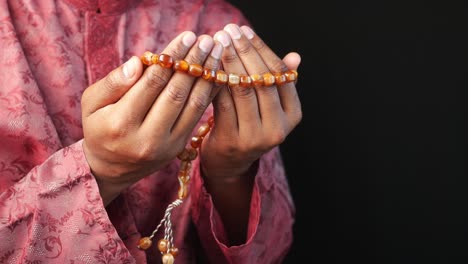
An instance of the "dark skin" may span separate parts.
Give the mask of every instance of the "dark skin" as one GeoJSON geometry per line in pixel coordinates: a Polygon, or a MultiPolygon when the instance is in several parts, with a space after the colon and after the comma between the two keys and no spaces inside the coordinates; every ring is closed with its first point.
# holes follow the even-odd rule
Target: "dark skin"
{"type": "MultiPolygon", "coordinates": [[[[84,136],[83,146],[87,160],[98,183],[103,201],[106,206],[125,189],[140,179],[157,171],[173,160],[183,150],[199,120],[208,106],[213,102],[215,125],[205,138],[200,149],[201,168],[206,187],[222,219],[231,246],[245,243],[252,191],[259,158],[264,154],[282,142],[302,118],[301,106],[294,83],[288,83],[279,87],[258,87],[250,89],[236,89],[225,86],[217,86],[200,78],[195,78],[184,73],[176,73],[156,65],[149,66],[144,72],[139,58],[134,57],[127,64],[116,69],[107,76],[85,90],[82,100],[82,109],[84,136]]],[[[208,68],[217,68],[221,65],[226,72],[253,74],[257,73],[278,72],[298,68],[301,57],[296,53],[290,53],[280,60],[263,41],[248,28],[231,24],[215,34],[214,38],[204,35],[197,37],[191,32],[183,32],[170,43],[163,52],[177,59],[184,59],[191,63],[196,63],[208,68]]]]}

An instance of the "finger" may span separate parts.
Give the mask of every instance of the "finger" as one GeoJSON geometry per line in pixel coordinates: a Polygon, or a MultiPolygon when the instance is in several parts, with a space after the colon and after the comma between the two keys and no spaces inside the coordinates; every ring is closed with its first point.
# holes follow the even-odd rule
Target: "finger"
{"type": "MultiPolygon", "coordinates": [[[[230,88],[231,94],[235,107],[232,108],[224,107],[224,110],[217,114],[229,115],[229,117],[226,116],[227,120],[231,120],[235,118],[237,125],[241,130],[252,131],[257,128],[261,122],[260,117],[260,112],[257,100],[257,96],[254,89],[250,87],[243,87],[236,85],[230,88]],[[251,122],[240,122],[237,120],[248,120],[251,122]],[[232,114],[225,110],[231,109],[232,114]]],[[[223,68],[226,73],[233,73],[239,76],[249,76],[240,58],[237,53],[235,48],[232,44],[229,34],[222,30],[217,32],[214,36],[215,40],[222,44],[224,46],[224,50],[222,60],[223,64],[223,68]]],[[[230,104],[225,97],[220,103],[226,104],[226,106],[230,104]]],[[[230,127],[234,127],[233,123],[230,127]]],[[[223,97],[227,96],[225,93],[223,97]]]]}
{"type": "MultiPolygon", "coordinates": [[[[219,90],[219,87],[214,85],[213,79],[215,78],[215,72],[220,66],[220,58],[224,48],[219,43],[215,44],[212,42],[214,46],[212,49],[203,66],[204,72],[201,77],[197,78],[189,96],[188,100],[177,121],[173,128],[173,133],[176,135],[186,136],[190,135],[193,129],[219,90]]],[[[209,47],[202,48],[203,42],[200,42],[200,48],[206,52],[209,51],[209,47]]],[[[208,38],[212,41],[212,37],[208,38]]]]}
{"type": "Polygon", "coordinates": [[[84,115],[88,116],[101,108],[119,101],[124,94],[132,87],[142,74],[143,69],[143,65],[138,57],[133,56],[126,62],[111,72],[106,76],[85,90],[82,96],[82,110],[84,115]]]}
{"type": "MultiPolygon", "coordinates": [[[[213,40],[209,35],[204,35],[199,37],[196,43],[190,50],[186,56],[182,59],[187,63],[183,70],[176,70],[165,88],[156,100],[145,119],[144,124],[147,129],[154,131],[154,124],[157,124],[170,130],[172,130],[182,110],[188,102],[187,100],[194,84],[196,78],[198,78],[203,71],[202,66],[213,46],[213,40]]],[[[194,123],[202,115],[208,104],[207,98],[196,98],[200,101],[191,104],[198,104],[196,112],[191,114],[194,119],[194,123]]]]}
{"type": "MultiPolygon", "coordinates": [[[[263,59],[270,71],[274,73],[283,73],[289,70],[297,70],[301,60],[301,57],[296,53],[290,53],[282,60],[264,43],[262,39],[258,37],[250,27],[246,26],[242,26],[241,29],[244,34],[263,59]]],[[[278,86],[278,91],[282,107],[286,113],[290,120],[297,119],[297,113],[300,112],[300,102],[296,88],[295,82],[287,82],[278,86]]]]}
{"type": "MultiPolygon", "coordinates": [[[[232,42],[237,52],[238,57],[251,77],[255,75],[266,76],[270,71],[257,51],[252,45],[236,24],[227,24],[224,29],[231,36],[232,42]]],[[[260,112],[262,120],[273,121],[279,114],[283,114],[283,111],[276,86],[272,83],[270,77],[270,82],[265,81],[265,84],[260,86],[255,86],[255,90],[257,95],[260,112]]]]}
{"type": "MultiPolygon", "coordinates": [[[[159,61],[157,65],[151,65],[147,67],[143,75],[140,79],[134,86],[122,99],[122,107],[142,123],[156,99],[164,88],[171,77],[173,73],[172,67],[163,67],[159,61]]],[[[169,44],[161,53],[167,55],[175,60],[183,59],[197,39],[193,32],[188,31],[180,34],[173,40],[169,44]]],[[[167,66],[171,65],[169,62],[167,66]]]]}

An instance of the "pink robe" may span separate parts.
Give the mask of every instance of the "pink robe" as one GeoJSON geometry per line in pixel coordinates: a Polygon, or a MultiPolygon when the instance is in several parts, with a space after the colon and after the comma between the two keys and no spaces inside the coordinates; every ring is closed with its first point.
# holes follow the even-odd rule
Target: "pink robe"
{"type": "MultiPolygon", "coordinates": [[[[137,245],[139,239],[150,234],[159,222],[168,204],[176,198],[178,186],[176,174],[178,170],[176,161],[160,171],[141,180],[126,190],[108,206],[104,207],[97,185],[83,154],[80,100],[83,90],[135,54],[140,56],[146,49],[158,53],[182,30],[191,30],[198,34],[206,33],[211,35],[228,23],[247,24],[246,19],[236,8],[220,0],[67,0],[0,0],[0,263],[160,263],[162,257],[155,245],[161,235],[159,231],[152,247],[146,251],[138,250],[137,245]]],[[[175,209],[173,217],[175,244],[181,251],[175,263],[280,263],[291,245],[295,210],[278,147],[261,158],[252,195],[247,241],[239,246],[227,246],[224,227],[200,176],[198,159],[193,166],[191,193],[180,208],[175,209]]],[[[201,122],[206,120],[211,111],[211,106],[201,122]]]]}

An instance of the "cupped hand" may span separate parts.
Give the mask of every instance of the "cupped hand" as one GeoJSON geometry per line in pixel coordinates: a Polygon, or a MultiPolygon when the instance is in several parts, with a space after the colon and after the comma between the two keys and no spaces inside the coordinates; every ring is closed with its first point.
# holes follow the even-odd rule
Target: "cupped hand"
{"type": "MultiPolygon", "coordinates": [[[[92,172],[96,178],[103,198],[106,204],[114,198],[125,188],[142,178],[162,168],[177,156],[185,146],[193,129],[217,92],[213,84],[202,79],[158,65],[144,66],[138,57],[132,57],[130,60],[84,91],[82,98],[82,115],[84,136],[83,145],[85,155],[92,172]]],[[[193,32],[183,32],[172,41],[162,52],[177,60],[183,59],[191,64],[195,63],[210,68],[217,69],[222,50],[221,44],[214,45],[212,37],[204,35],[197,38],[193,32]]]]}
{"type": "MultiPolygon", "coordinates": [[[[294,81],[279,85],[265,86],[255,86],[250,88],[234,87],[223,87],[213,101],[215,122],[215,126],[204,140],[201,149],[201,162],[204,176],[212,182],[232,181],[249,173],[261,156],[283,142],[290,132],[298,125],[302,118],[301,105],[294,81]]],[[[222,58],[223,69],[228,73],[242,74],[247,75],[271,73],[281,73],[291,70],[296,70],[300,63],[300,55],[294,52],[287,54],[282,60],[247,26],[238,27],[234,24],[229,24],[221,31],[217,32],[214,36],[215,41],[221,43],[224,47],[222,58]]]]}

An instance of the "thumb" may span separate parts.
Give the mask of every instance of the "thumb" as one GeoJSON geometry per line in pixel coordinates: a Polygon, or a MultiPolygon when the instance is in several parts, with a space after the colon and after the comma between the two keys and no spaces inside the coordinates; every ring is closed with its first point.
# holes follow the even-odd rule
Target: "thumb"
{"type": "Polygon", "coordinates": [[[140,77],[143,70],[143,66],[139,58],[133,55],[128,61],[112,71],[106,76],[89,87],[84,92],[81,99],[82,109],[83,116],[87,116],[102,108],[116,102],[133,86],[140,77]]]}
{"type": "Polygon", "coordinates": [[[295,52],[289,52],[283,59],[283,61],[290,70],[297,70],[301,61],[301,58],[299,54],[295,52]]]}

